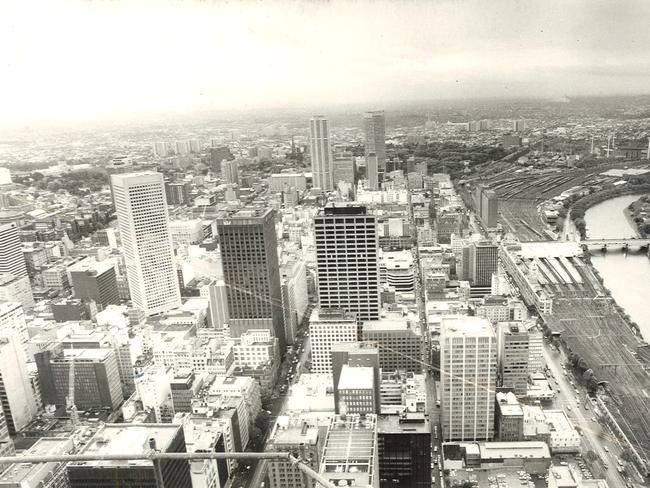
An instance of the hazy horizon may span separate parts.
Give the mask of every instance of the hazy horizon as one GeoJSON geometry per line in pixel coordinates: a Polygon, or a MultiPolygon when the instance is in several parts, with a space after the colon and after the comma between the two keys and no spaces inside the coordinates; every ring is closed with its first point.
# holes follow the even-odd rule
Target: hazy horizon
{"type": "Polygon", "coordinates": [[[342,2],[188,2],[46,0],[31,3],[9,0],[0,7],[0,54],[3,51],[0,126],[79,124],[94,121],[104,123],[227,112],[239,113],[254,110],[320,110],[327,107],[359,106],[378,107],[429,100],[538,98],[557,99],[566,96],[650,95],[650,30],[645,28],[650,8],[649,2],[555,1],[522,4],[513,0],[478,1],[342,2]]]}

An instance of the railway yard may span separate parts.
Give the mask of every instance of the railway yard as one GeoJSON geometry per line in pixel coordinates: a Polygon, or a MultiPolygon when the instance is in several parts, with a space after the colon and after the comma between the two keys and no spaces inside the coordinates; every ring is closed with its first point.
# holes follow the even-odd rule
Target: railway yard
{"type": "Polygon", "coordinates": [[[576,251],[568,252],[570,245],[548,242],[523,244],[517,267],[544,293],[552,299],[552,312],[540,315],[551,332],[558,334],[569,352],[573,352],[585,360],[599,382],[607,382],[607,394],[603,396],[608,408],[631,443],[648,464],[650,457],[650,377],[634,354],[640,341],[621,315],[614,301],[608,294],[594,274],[591,267],[576,251]]]}
{"type": "Polygon", "coordinates": [[[540,212],[540,204],[572,188],[579,186],[587,187],[615,181],[610,177],[601,175],[601,173],[610,169],[639,165],[643,165],[644,161],[636,162],[606,162],[585,168],[554,167],[541,169],[522,168],[510,163],[499,162],[486,165],[478,170],[477,174],[466,181],[471,183],[479,181],[496,192],[499,198],[499,221],[504,229],[513,233],[522,241],[552,240],[553,236],[549,232],[549,227],[540,212]]]}

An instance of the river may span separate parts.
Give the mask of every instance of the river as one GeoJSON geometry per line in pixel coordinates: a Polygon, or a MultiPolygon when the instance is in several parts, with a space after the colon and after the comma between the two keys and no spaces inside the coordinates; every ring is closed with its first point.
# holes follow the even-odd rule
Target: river
{"type": "MultiPolygon", "coordinates": [[[[650,300],[650,260],[644,252],[632,251],[626,254],[617,250],[606,253],[592,250],[592,263],[603,279],[605,284],[618,304],[622,306],[634,322],[639,325],[642,335],[646,341],[650,342],[650,315],[647,307],[650,300]]],[[[624,214],[624,209],[631,203],[638,199],[641,195],[626,195],[602,202],[588,209],[585,214],[585,221],[588,228],[589,238],[617,238],[635,236],[636,232],[624,214]]]]}

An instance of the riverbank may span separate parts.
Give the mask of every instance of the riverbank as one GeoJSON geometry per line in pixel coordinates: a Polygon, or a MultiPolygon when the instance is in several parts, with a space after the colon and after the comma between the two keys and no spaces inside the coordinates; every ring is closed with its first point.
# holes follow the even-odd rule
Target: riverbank
{"type": "Polygon", "coordinates": [[[585,214],[588,209],[598,204],[617,197],[638,194],[646,194],[650,193],[650,184],[646,183],[637,185],[629,184],[613,188],[604,189],[587,195],[572,202],[569,202],[569,208],[571,211],[571,219],[580,235],[581,239],[586,239],[586,229],[585,214]]]}
{"type": "Polygon", "coordinates": [[[644,238],[650,235],[650,195],[644,195],[624,209],[624,213],[631,227],[636,229],[638,237],[644,238]]]}

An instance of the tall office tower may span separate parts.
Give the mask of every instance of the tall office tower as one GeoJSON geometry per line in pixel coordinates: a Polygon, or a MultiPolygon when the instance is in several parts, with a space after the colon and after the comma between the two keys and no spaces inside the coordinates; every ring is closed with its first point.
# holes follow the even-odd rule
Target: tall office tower
{"type": "Polygon", "coordinates": [[[513,122],[513,131],[516,132],[521,132],[525,131],[526,127],[526,121],[524,120],[516,120],[514,121],[513,122]]]}
{"type": "Polygon", "coordinates": [[[0,225],[0,273],[10,273],[18,277],[28,276],[25,260],[16,225],[12,223],[0,225]]]}
{"type": "Polygon", "coordinates": [[[319,470],[320,474],[335,486],[351,487],[353,486],[379,488],[379,472],[377,446],[377,420],[375,415],[362,416],[358,415],[337,415],[331,419],[325,438],[319,470]]]}
{"type": "Polygon", "coordinates": [[[228,324],[229,320],[228,297],[226,283],[222,280],[213,280],[208,284],[203,286],[200,292],[202,298],[208,298],[209,308],[209,320],[211,328],[221,329],[228,324]]]}
{"type": "Polygon", "coordinates": [[[406,412],[402,414],[381,416],[378,419],[378,449],[380,488],[404,488],[431,487],[431,428],[429,420],[423,413],[416,413],[406,412]]]}
{"type": "Polygon", "coordinates": [[[190,197],[189,192],[190,194],[191,185],[186,182],[165,182],[165,188],[166,196],[168,205],[180,205],[187,204],[190,197]]]}
{"type": "Polygon", "coordinates": [[[355,314],[350,312],[338,309],[326,309],[320,308],[313,311],[309,322],[310,340],[312,355],[312,371],[316,373],[332,373],[332,365],[331,350],[333,345],[341,343],[352,342],[356,342],[358,338],[358,327],[355,314]]]}
{"type": "Polygon", "coordinates": [[[280,276],[277,251],[277,240],[275,226],[275,211],[271,209],[248,209],[241,210],[229,217],[216,219],[217,231],[221,241],[220,249],[227,294],[231,337],[240,337],[246,330],[265,328],[270,330],[278,338],[281,354],[285,351],[286,342],[284,328],[280,276]]]}
{"type": "Polygon", "coordinates": [[[498,223],[498,198],[496,193],[492,190],[485,189],[482,194],[481,219],[484,225],[489,229],[496,228],[498,223]]]}
{"type": "Polygon", "coordinates": [[[494,415],[497,369],[497,351],[495,334],[488,320],[480,317],[452,316],[442,318],[440,342],[441,352],[440,366],[441,370],[441,395],[442,413],[441,422],[444,441],[466,441],[491,440],[494,430],[494,415]]]}
{"type": "Polygon", "coordinates": [[[378,159],[377,155],[375,153],[371,153],[366,156],[366,173],[368,184],[368,190],[372,190],[376,191],[379,190],[378,159]]]}
{"type": "Polygon", "coordinates": [[[13,436],[27,425],[37,413],[37,407],[27,368],[25,351],[18,335],[8,335],[2,334],[0,338],[0,399],[4,416],[6,420],[9,433],[13,436]]]}
{"type": "Polygon", "coordinates": [[[518,396],[525,396],[527,392],[528,375],[540,370],[542,353],[541,347],[542,333],[536,328],[528,330],[523,322],[499,322],[497,329],[498,367],[501,382],[501,386],[514,389],[514,393],[518,396]]]}
{"type": "Polygon", "coordinates": [[[238,162],[235,160],[223,160],[221,163],[221,174],[223,178],[227,184],[240,184],[238,169],[238,162]]]}
{"type": "Polygon", "coordinates": [[[331,203],[321,210],[315,218],[315,234],[319,301],[322,308],[337,308],[356,313],[358,321],[378,320],[381,310],[379,281],[378,238],[376,216],[368,214],[365,206],[350,204],[339,204],[331,203]]]}
{"type": "Polygon", "coordinates": [[[474,190],[474,201],[476,208],[476,216],[480,219],[482,215],[482,211],[483,195],[484,185],[478,184],[474,190]]]}
{"type": "Polygon", "coordinates": [[[498,271],[498,246],[490,241],[482,241],[471,244],[470,253],[470,257],[471,281],[474,286],[491,286],[492,280],[492,275],[498,271]]]}
{"type": "MultiPolygon", "coordinates": [[[[266,451],[292,452],[295,456],[308,464],[313,470],[317,471],[320,459],[320,435],[318,423],[307,415],[295,414],[290,416],[286,415],[278,417],[269,437],[269,443],[266,451]]],[[[270,488],[309,488],[313,487],[313,481],[293,465],[282,460],[267,460],[270,488]]]]}
{"type": "Polygon", "coordinates": [[[101,261],[97,261],[93,258],[88,257],[78,262],[67,268],[67,272],[74,291],[75,297],[84,300],[93,301],[103,309],[110,304],[118,304],[120,300],[117,288],[116,269],[116,265],[115,261],[108,259],[101,261]]]}
{"type": "Polygon", "coordinates": [[[168,156],[169,154],[169,143],[165,142],[157,142],[153,144],[154,155],[157,157],[163,158],[168,156]]]}
{"type": "Polygon", "coordinates": [[[147,316],[166,312],[181,305],[180,291],[175,268],[171,236],[169,230],[169,221],[162,174],[153,172],[118,174],[112,176],[113,193],[124,252],[131,298],[135,306],[143,310],[147,316]]]}
{"type": "MultiPolygon", "coordinates": [[[[375,405],[381,405],[380,389],[381,375],[380,368],[378,343],[373,342],[341,342],[330,345],[333,380],[333,385],[338,386],[343,366],[372,368],[375,380],[373,382],[375,389],[373,394],[375,405]]],[[[339,396],[339,388],[335,387],[334,392],[335,409],[336,413],[342,413],[340,410],[341,404],[339,396]]]]}
{"type": "Polygon", "coordinates": [[[313,182],[313,186],[324,191],[330,191],[334,190],[334,184],[332,166],[332,154],[329,136],[329,124],[327,119],[323,116],[316,116],[310,119],[310,152],[312,164],[313,182]]]}
{"type": "Polygon", "coordinates": [[[491,121],[488,119],[484,119],[479,121],[479,130],[482,131],[490,130],[491,126],[491,121]]]}
{"type": "MultiPolygon", "coordinates": [[[[140,455],[147,453],[152,449],[165,453],[186,453],[185,440],[182,426],[171,424],[103,424],[82,450],[80,454],[97,455],[118,453],[140,455]]],[[[70,488],[102,488],[131,487],[154,488],[158,486],[152,461],[135,461],[131,462],[106,460],[71,463],[67,466],[70,488]]],[[[161,460],[162,482],[166,488],[183,488],[192,486],[189,463],[186,459],[161,460]]]]}
{"type": "Polygon", "coordinates": [[[385,120],[384,111],[373,111],[364,114],[365,147],[365,155],[375,154],[377,158],[379,172],[384,172],[386,165],[385,132],[385,120]]]}

